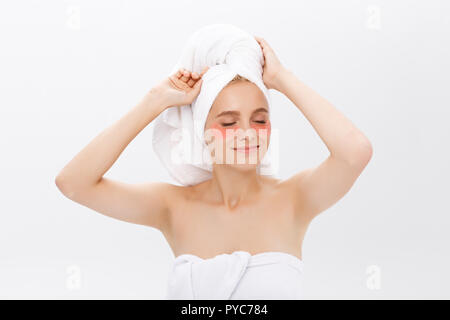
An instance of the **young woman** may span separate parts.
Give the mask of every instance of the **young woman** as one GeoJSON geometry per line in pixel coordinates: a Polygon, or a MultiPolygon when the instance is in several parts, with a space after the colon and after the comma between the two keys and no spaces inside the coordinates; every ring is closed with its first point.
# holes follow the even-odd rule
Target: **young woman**
{"type": "MultiPolygon", "coordinates": [[[[200,92],[203,75],[207,68],[200,74],[181,69],[150,90],[140,102],[120,119],[102,132],[78,153],[61,171],[56,178],[56,184],[63,194],[70,199],[110,217],[159,229],[166,238],[176,257],[171,277],[168,298],[204,298],[215,297],[228,299],[249,298],[297,298],[300,291],[300,280],[302,261],[301,249],[303,238],[312,219],[335,203],[348,192],[373,155],[371,143],[357,127],[326,100],[306,85],[282,65],[273,50],[263,38],[255,37],[264,53],[263,80],[267,88],[277,90],[287,96],[310,122],[330,152],[329,157],[317,166],[297,173],[284,181],[259,175],[255,163],[214,163],[211,179],[193,186],[178,186],[161,182],[129,184],[103,177],[129,143],[166,108],[190,104],[200,92]]],[[[270,133],[270,120],[267,102],[262,92],[251,82],[238,77],[222,90],[212,105],[205,126],[206,130],[265,128],[270,133]]],[[[237,150],[223,135],[224,151],[249,156],[264,139],[270,139],[270,134],[266,137],[256,135],[253,140],[246,137],[245,146],[237,150]]]]}

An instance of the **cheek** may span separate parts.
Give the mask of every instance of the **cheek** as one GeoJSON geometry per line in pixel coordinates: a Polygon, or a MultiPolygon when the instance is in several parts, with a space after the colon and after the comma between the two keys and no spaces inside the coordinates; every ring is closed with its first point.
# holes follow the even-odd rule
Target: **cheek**
{"type": "MultiPolygon", "coordinates": [[[[228,132],[233,135],[236,134],[239,129],[239,126],[235,125],[234,126],[224,127],[222,126],[218,123],[213,123],[210,128],[217,130],[220,134],[218,137],[215,133],[215,138],[220,138],[225,140],[226,138],[227,130],[233,130],[228,132]]],[[[263,132],[260,133],[259,130],[267,130],[267,137],[270,137],[271,133],[271,125],[270,121],[268,121],[264,124],[252,124],[251,127],[253,129],[259,134],[263,135],[263,132]]]]}
{"type": "Polygon", "coordinates": [[[270,121],[268,121],[264,124],[252,124],[252,126],[251,126],[258,134],[259,135],[263,135],[264,133],[264,131],[259,132],[261,131],[258,130],[267,130],[267,140],[269,136],[270,138],[271,132],[271,125],[270,121]]]}
{"type": "Polygon", "coordinates": [[[224,140],[226,139],[227,131],[228,130],[229,130],[229,134],[234,134],[240,128],[237,126],[222,127],[219,123],[213,123],[211,126],[212,129],[218,130],[219,133],[220,131],[220,136],[214,135],[216,138],[220,138],[224,140]]]}

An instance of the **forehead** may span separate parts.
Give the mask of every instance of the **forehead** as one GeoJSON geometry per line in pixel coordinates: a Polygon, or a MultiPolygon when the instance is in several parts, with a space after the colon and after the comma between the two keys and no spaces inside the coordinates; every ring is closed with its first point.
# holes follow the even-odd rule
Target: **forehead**
{"type": "Polygon", "coordinates": [[[243,112],[252,111],[258,108],[264,107],[268,110],[268,103],[263,93],[253,82],[238,80],[227,85],[217,96],[211,108],[210,112],[214,115],[230,109],[239,110],[243,112]]]}

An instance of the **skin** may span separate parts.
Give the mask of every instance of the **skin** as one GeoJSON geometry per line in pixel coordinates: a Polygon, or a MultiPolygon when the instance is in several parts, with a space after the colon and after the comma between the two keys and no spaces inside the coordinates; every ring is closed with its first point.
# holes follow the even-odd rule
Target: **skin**
{"type": "MultiPolygon", "coordinates": [[[[225,163],[235,170],[255,170],[258,163],[264,156],[270,143],[270,139],[271,127],[268,104],[263,94],[256,85],[248,81],[234,81],[223,89],[216,98],[212,106],[205,124],[205,133],[207,137],[214,137],[211,144],[212,150],[217,150],[217,152],[211,152],[213,158],[217,163],[221,164],[225,163]],[[239,152],[234,148],[244,149],[242,148],[259,146],[260,148],[248,153],[239,152]],[[253,155],[253,159],[249,156],[253,155]]],[[[221,170],[220,165],[214,165],[214,171],[221,170]]],[[[206,138],[208,145],[211,139],[206,138]]]]}
{"type": "MultiPolygon", "coordinates": [[[[151,89],[138,104],[117,121],[104,130],[79,152],[57,175],[55,182],[60,191],[68,198],[107,216],[131,223],[144,225],[156,228],[162,232],[176,256],[189,252],[206,260],[219,254],[242,250],[255,254],[270,251],[279,251],[289,253],[302,259],[302,243],[309,224],[316,216],[334,204],[347,193],[372,157],[372,146],[366,136],[348,119],[325,99],[305,84],[281,64],[273,50],[264,39],[254,36],[264,55],[263,80],[267,88],[277,90],[285,95],[312,125],[330,152],[327,158],[316,166],[301,171],[284,180],[275,179],[258,175],[256,169],[257,163],[251,162],[249,156],[233,150],[234,144],[240,146],[270,143],[270,114],[256,109],[268,108],[264,95],[252,82],[239,80],[230,84],[221,91],[210,110],[205,126],[205,132],[215,128],[215,139],[222,142],[221,148],[216,148],[212,154],[214,160],[212,178],[194,186],[178,186],[162,182],[130,184],[103,177],[130,142],[166,108],[190,104],[201,90],[202,77],[207,68],[198,74],[181,69],[151,89]],[[236,133],[238,129],[267,129],[269,134],[265,135],[256,130],[250,136],[225,135],[225,127],[236,133]],[[245,162],[219,163],[226,153],[233,155],[233,160],[239,156],[245,155],[245,162]],[[225,111],[234,111],[234,114],[217,116],[225,111]],[[229,128],[223,124],[232,124],[229,128]]],[[[262,148],[258,159],[262,159],[266,148],[262,148]]]]}

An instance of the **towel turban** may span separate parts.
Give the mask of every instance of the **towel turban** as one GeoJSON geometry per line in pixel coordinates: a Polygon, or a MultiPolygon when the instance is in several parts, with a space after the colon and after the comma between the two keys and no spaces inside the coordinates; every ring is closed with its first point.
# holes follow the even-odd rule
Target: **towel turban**
{"type": "MultiPolygon", "coordinates": [[[[182,51],[180,58],[173,68],[171,74],[183,68],[193,72],[201,73],[205,66],[209,66],[208,70],[202,77],[203,81],[200,93],[190,105],[170,107],[164,110],[155,120],[153,131],[153,148],[158,157],[171,176],[182,185],[194,185],[211,178],[212,174],[212,161],[209,150],[204,139],[204,128],[207,117],[215,99],[222,89],[237,75],[244,77],[256,85],[265,94],[270,110],[270,95],[262,79],[264,58],[261,48],[253,36],[237,27],[229,24],[214,24],[203,27],[191,35],[182,51]]],[[[271,157],[273,144],[270,143],[267,152],[258,165],[257,169],[259,174],[268,175],[274,175],[274,167],[271,157]]]]}

